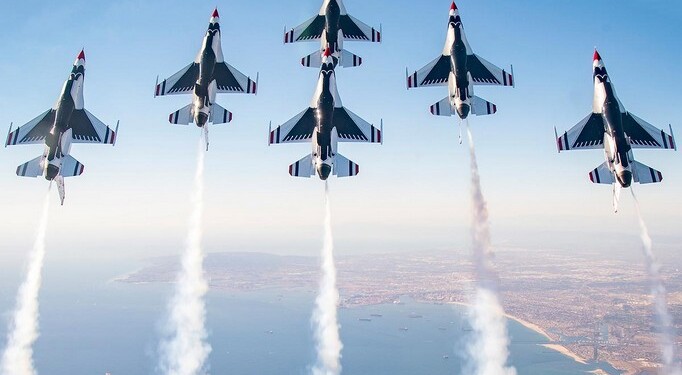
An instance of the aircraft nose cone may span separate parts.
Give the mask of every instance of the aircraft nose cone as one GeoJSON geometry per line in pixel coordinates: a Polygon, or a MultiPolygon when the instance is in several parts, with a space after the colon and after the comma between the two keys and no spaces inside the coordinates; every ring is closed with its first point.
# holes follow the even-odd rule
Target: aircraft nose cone
{"type": "Polygon", "coordinates": [[[623,188],[627,188],[631,186],[632,182],[632,172],[625,170],[618,174],[618,179],[620,184],[623,188]]]}
{"type": "Polygon", "coordinates": [[[466,119],[468,116],[470,112],[470,106],[467,104],[459,104],[461,105],[457,106],[457,112],[460,118],[462,119],[466,119]]]}
{"type": "Polygon", "coordinates": [[[55,179],[59,172],[59,168],[57,166],[50,164],[48,164],[47,169],[45,176],[46,180],[51,181],[55,179]]]}
{"type": "Polygon", "coordinates": [[[327,180],[331,173],[332,169],[330,165],[325,164],[321,164],[318,168],[318,174],[321,180],[327,180]]]}

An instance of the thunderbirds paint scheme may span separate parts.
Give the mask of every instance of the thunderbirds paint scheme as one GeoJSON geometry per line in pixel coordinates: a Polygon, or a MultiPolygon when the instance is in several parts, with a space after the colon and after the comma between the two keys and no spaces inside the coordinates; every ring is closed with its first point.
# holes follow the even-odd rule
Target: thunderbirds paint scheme
{"type": "Polygon", "coordinates": [[[322,67],[322,55],[328,46],[331,50],[332,56],[336,58],[335,63],[343,67],[354,67],[362,64],[363,59],[343,49],[343,40],[356,41],[381,42],[381,32],[365,24],[348,14],[342,0],[324,0],[319,13],[304,23],[286,32],[284,36],[284,43],[289,43],[313,41],[320,41],[320,50],[313,53],[301,59],[301,64],[308,67],[322,67]]]}
{"type": "Polygon", "coordinates": [[[286,123],[269,132],[269,144],[292,143],[312,143],[312,153],[306,156],[289,167],[289,175],[301,177],[311,177],[316,174],[324,181],[332,174],[338,177],[356,176],[359,172],[359,166],[337,152],[338,142],[359,142],[382,143],[382,130],[375,127],[343,107],[337,88],[335,72],[335,65],[331,50],[328,48],[323,55],[321,68],[316,90],[309,108],[305,110],[286,123]]]}
{"type": "Polygon", "coordinates": [[[599,53],[595,50],[593,58],[593,73],[594,89],[593,108],[590,114],[561,136],[557,136],[557,147],[559,151],[586,149],[604,149],[606,161],[588,174],[592,183],[613,184],[614,206],[616,212],[620,188],[629,188],[633,182],[644,184],[662,182],[662,173],[636,161],[632,153],[632,148],[661,149],[676,149],[676,143],[670,126],[670,135],[627,111],[616,95],[614,87],[599,53]]]}
{"type": "Polygon", "coordinates": [[[176,74],[156,85],[155,96],[174,95],[192,93],[193,97],[192,103],[170,114],[169,123],[187,125],[192,122],[204,130],[207,151],[209,146],[208,133],[208,124],[223,124],[232,121],[232,113],[219,105],[215,102],[217,93],[233,93],[256,94],[257,90],[257,81],[252,80],[225,62],[221,44],[221,34],[219,20],[219,14],[216,8],[211,16],[207,32],[200,51],[195,60],[176,74]]]}
{"type": "Polygon", "coordinates": [[[11,127],[5,145],[45,144],[45,152],[40,156],[19,166],[16,171],[18,176],[31,177],[45,177],[48,181],[57,183],[61,203],[63,206],[65,195],[64,178],[82,175],[85,166],[70,155],[71,143],[82,143],[115,144],[118,125],[115,132],[84,108],[83,88],[85,73],[85,52],[81,51],[75,61],[69,77],[64,84],[61,94],[56,104],[51,108],[26,124],[13,131],[11,127]]]}
{"type": "Polygon", "coordinates": [[[445,116],[457,115],[462,119],[466,119],[470,113],[477,115],[486,115],[495,113],[497,109],[496,105],[474,95],[473,90],[473,85],[489,85],[514,86],[513,74],[499,68],[473,53],[465,35],[463,25],[456,5],[453,1],[450,9],[446,42],[441,55],[423,68],[407,76],[407,89],[430,86],[448,86],[449,96],[430,107],[431,114],[445,116]]]}

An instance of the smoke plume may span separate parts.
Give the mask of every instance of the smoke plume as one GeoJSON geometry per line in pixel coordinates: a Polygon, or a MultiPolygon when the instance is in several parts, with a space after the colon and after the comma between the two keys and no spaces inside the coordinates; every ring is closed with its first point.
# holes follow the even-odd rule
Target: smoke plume
{"type": "Polygon", "coordinates": [[[663,363],[663,375],[682,375],[682,369],[677,361],[677,349],[675,343],[676,334],[672,318],[667,307],[667,293],[660,276],[660,266],[652,250],[652,241],[649,235],[648,228],[643,218],[638,201],[632,188],[630,189],[634,199],[636,211],[640,227],[640,233],[649,281],[654,304],[654,310],[659,331],[659,335],[658,339],[663,363]]]}
{"type": "Polygon", "coordinates": [[[33,361],[33,345],[39,336],[39,293],[42,281],[42,271],[45,254],[45,240],[49,211],[49,190],[44,199],[41,216],[37,230],[35,240],[30,256],[26,276],[18,291],[15,310],[8,331],[7,346],[3,354],[0,367],[3,375],[32,375],[36,374],[33,361]]]}
{"type": "Polygon", "coordinates": [[[337,316],[337,309],[339,302],[339,294],[336,284],[337,273],[334,262],[333,249],[333,241],[331,219],[331,209],[328,185],[325,181],[325,218],[324,223],[325,231],[321,259],[321,266],[322,274],[319,289],[312,318],[317,352],[317,361],[312,370],[312,375],[337,375],[341,373],[341,366],[340,361],[343,345],[340,338],[337,316]]]}
{"type": "Polygon", "coordinates": [[[193,375],[207,373],[205,363],[211,351],[210,345],[206,342],[207,334],[205,326],[206,312],[204,297],[208,290],[208,285],[204,275],[203,264],[204,256],[202,248],[202,228],[204,177],[204,153],[203,142],[199,141],[196,171],[191,199],[192,210],[189,222],[185,251],[182,257],[181,269],[176,282],[174,294],[168,306],[169,314],[166,335],[160,345],[160,368],[166,375],[193,375]]]}
{"type": "Polygon", "coordinates": [[[475,294],[471,309],[470,320],[474,335],[473,340],[468,347],[469,361],[466,373],[474,375],[516,375],[516,370],[512,367],[507,366],[509,340],[506,328],[506,318],[498,297],[498,285],[497,274],[492,264],[493,255],[490,246],[490,233],[488,217],[487,204],[482,192],[478,167],[472,133],[467,123],[466,127],[470,149],[471,189],[473,203],[472,212],[473,223],[472,228],[472,241],[474,261],[476,276],[475,294]]]}

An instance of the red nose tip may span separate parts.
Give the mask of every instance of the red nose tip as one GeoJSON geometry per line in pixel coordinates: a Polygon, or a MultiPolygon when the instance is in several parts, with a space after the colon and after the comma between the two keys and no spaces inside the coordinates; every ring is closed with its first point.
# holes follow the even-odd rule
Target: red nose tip
{"type": "Polygon", "coordinates": [[[324,55],[324,57],[328,57],[331,56],[331,52],[329,47],[328,46],[325,50],[324,55]]]}
{"type": "Polygon", "coordinates": [[[450,10],[456,10],[458,9],[454,1],[453,0],[450,10]]]}
{"type": "Polygon", "coordinates": [[[595,49],[593,57],[593,61],[597,61],[601,60],[601,57],[597,50],[595,49]]]}
{"type": "Polygon", "coordinates": [[[78,56],[77,59],[80,60],[85,60],[85,55],[84,50],[81,50],[81,51],[78,56]]]}
{"type": "Polygon", "coordinates": [[[215,8],[213,13],[212,16],[214,18],[219,18],[219,14],[217,8],[215,8]]]}

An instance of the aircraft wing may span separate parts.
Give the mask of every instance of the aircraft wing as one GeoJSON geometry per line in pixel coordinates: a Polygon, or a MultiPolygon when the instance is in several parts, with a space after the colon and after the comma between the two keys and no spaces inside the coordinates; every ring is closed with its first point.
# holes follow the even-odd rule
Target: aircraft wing
{"type": "Polygon", "coordinates": [[[362,41],[381,42],[381,33],[373,28],[367,25],[355,18],[349,15],[341,15],[339,22],[344,38],[351,40],[362,41]]]}
{"type": "Polygon", "coordinates": [[[199,64],[194,61],[175,74],[156,85],[155,96],[160,96],[180,94],[184,94],[192,91],[199,75],[199,64]]]}
{"type": "Polygon", "coordinates": [[[342,107],[343,108],[335,108],[333,122],[338,134],[339,140],[341,142],[357,142],[382,143],[382,131],[367,122],[352,112],[342,107]]]}
{"type": "Polygon", "coordinates": [[[450,60],[448,56],[441,55],[421,69],[415,72],[411,75],[407,77],[407,89],[425,86],[442,86],[447,85],[449,75],[451,71],[451,67],[450,60]]]}
{"type": "Polygon", "coordinates": [[[623,130],[630,139],[631,146],[634,148],[647,148],[670,149],[675,149],[676,147],[675,141],[673,136],[668,134],[629,112],[623,113],[623,130]]]}
{"type": "Polygon", "coordinates": [[[111,144],[115,144],[116,133],[87,110],[83,109],[84,110],[75,110],[72,115],[70,122],[72,133],[73,143],[88,143],[111,144]]]}
{"type": "Polygon", "coordinates": [[[256,94],[257,84],[248,77],[240,72],[230,65],[224,62],[216,64],[214,72],[214,77],[217,84],[218,92],[223,93],[239,93],[256,94]]]}
{"type": "Polygon", "coordinates": [[[514,86],[513,76],[504,70],[496,66],[475,54],[469,54],[467,60],[467,66],[475,84],[482,85],[491,85],[514,86]]]}
{"type": "Polygon", "coordinates": [[[9,134],[6,141],[6,146],[10,145],[27,144],[37,144],[44,143],[46,136],[50,131],[54,124],[56,111],[57,110],[51,109],[43,113],[26,124],[16,129],[9,134]]]}
{"type": "Polygon", "coordinates": [[[309,142],[312,137],[316,125],[315,112],[315,108],[308,108],[289,121],[273,130],[271,130],[269,138],[269,144],[290,143],[300,143],[309,142]]]}
{"type": "Polygon", "coordinates": [[[306,41],[316,41],[320,39],[324,30],[325,24],[325,17],[322,15],[316,15],[302,24],[286,32],[284,38],[284,43],[290,43],[306,41]]]}
{"type": "Polygon", "coordinates": [[[604,130],[603,121],[600,114],[591,113],[576,125],[561,136],[557,138],[557,147],[560,152],[575,149],[596,149],[603,148],[604,130]]]}

